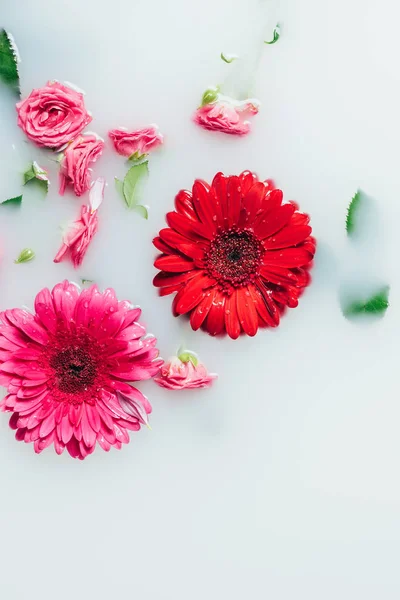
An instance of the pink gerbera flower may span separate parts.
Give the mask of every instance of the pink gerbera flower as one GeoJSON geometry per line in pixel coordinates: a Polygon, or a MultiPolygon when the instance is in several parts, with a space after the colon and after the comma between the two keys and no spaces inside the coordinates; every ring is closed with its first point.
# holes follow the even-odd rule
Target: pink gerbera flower
{"type": "Polygon", "coordinates": [[[137,321],[142,311],[126,301],[118,302],[114,290],[108,289],[102,293],[94,286],[81,292],[75,284],[65,281],[54,287],[51,293],[47,288],[40,291],[35,300],[35,315],[23,309],[6,310],[0,314],[0,384],[8,387],[8,394],[0,403],[0,410],[12,412],[10,425],[19,441],[33,442],[36,453],[53,444],[57,453],[61,454],[65,447],[72,457],[82,459],[93,452],[97,442],[106,452],[113,446],[119,449],[123,443],[129,443],[128,430],[137,431],[142,424],[147,424],[147,416],[151,411],[150,404],[140,391],[127,382],[153,378],[162,364],[162,360],[157,358],[156,339],[150,336],[143,337],[146,329],[137,321]]]}

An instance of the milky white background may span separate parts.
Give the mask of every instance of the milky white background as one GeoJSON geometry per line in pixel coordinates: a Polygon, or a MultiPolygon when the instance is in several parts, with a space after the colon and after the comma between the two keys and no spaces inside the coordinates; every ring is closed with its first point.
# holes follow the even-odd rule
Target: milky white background
{"type": "Polygon", "coordinates": [[[23,96],[52,78],[73,82],[87,91],[86,103],[95,117],[89,128],[106,137],[107,129],[121,125],[135,127],[156,121],[165,135],[165,148],[152,156],[143,201],[152,207],[148,223],[126,209],[114,190],[113,177],[125,174],[125,162],[108,148],[94,170],[109,180],[98,233],[80,270],[51,263],[60,243],[60,225],[76,218],[81,202],[69,194],[62,200],[57,193],[56,165],[26,141],[16,126],[14,99],[0,86],[0,200],[20,194],[20,173],[32,158],[51,170],[51,193],[44,199],[26,187],[22,208],[0,207],[0,308],[32,304],[36,291],[66,278],[89,278],[142,306],[144,322],[158,338],[162,356],[171,355],[182,342],[194,349],[221,378],[212,390],[168,394],[149,381],[140,386],[153,403],[152,430],[143,430],[120,452],[98,451],[82,463],[48,450],[36,457],[31,446],[15,442],[5,414],[0,417],[0,597],[9,600],[50,600],[128,598],[143,600],[299,599],[314,600],[396,600],[400,595],[398,560],[400,541],[399,501],[400,411],[398,373],[400,311],[399,238],[399,120],[398,15],[394,0],[285,0],[273,2],[254,0],[112,0],[18,0],[3,3],[0,24],[15,34],[23,60],[20,67],[23,96]],[[151,243],[180,188],[190,186],[196,176],[209,180],[219,170],[232,174],[251,168],[262,177],[273,177],[286,194],[310,214],[319,246],[312,285],[278,329],[234,342],[192,332],[185,321],[172,318],[169,298],[158,298],[152,286],[154,250],[151,243]],[[206,132],[193,126],[190,117],[205,88],[229,78],[229,86],[258,97],[263,105],[250,136],[242,140],[206,132]],[[383,321],[364,324],[349,323],[341,316],[338,293],[356,283],[391,283],[391,307],[383,321]],[[346,239],[344,227],[346,205],[359,185],[370,195],[374,209],[368,236],[355,244],[346,239]],[[35,249],[38,257],[31,264],[13,265],[13,260],[26,245],[35,249]],[[281,41],[276,46],[261,46],[278,19],[283,24],[281,41]],[[221,51],[241,54],[243,62],[227,66],[218,58],[221,51]],[[248,74],[258,64],[254,78],[248,74]]]}

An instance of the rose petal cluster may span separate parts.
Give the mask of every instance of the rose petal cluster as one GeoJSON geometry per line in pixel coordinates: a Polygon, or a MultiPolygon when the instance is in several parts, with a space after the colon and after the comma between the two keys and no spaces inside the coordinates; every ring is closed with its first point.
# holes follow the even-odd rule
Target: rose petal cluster
{"type": "Polygon", "coordinates": [[[34,89],[28,97],[17,103],[16,107],[18,115],[18,124],[30,140],[42,147],[58,149],[79,135],[92,119],[90,114],[85,107],[83,94],[71,88],[56,81],[49,81],[43,88],[34,89]]]}
{"type": "Polygon", "coordinates": [[[90,165],[94,163],[102,154],[104,147],[104,141],[93,134],[79,135],[75,140],[68,145],[63,155],[60,166],[60,185],[59,194],[63,195],[67,186],[72,186],[76,196],[80,196],[90,189],[91,179],[90,165]]]}

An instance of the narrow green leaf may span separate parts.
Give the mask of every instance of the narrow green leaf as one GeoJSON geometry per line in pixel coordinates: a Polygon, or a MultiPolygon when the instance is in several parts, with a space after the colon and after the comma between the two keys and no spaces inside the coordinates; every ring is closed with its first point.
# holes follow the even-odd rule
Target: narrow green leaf
{"type": "Polygon", "coordinates": [[[116,176],[115,178],[115,186],[122,199],[124,199],[123,185],[123,181],[119,180],[116,176]]]}
{"type": "Polygon", "coordinates": [[[135,194],[135,190],[138,183],[141,178],[148,174],[148,161],[132,166],[129,170],[124,179],[123,186],[123,195],[126,203],[129,208],[132,208],[136,203],[135,194]]]}
{"type": "Polygon", "coordinates": [[[272,45],[276,43],[279,40],[280,36],[280,26],[281,25],[277,24],[273,32],[273,37],[271,41],[264,41],[264,43],[268,45],[272,45]]]}
{"type": "Polygon", "coordinates": [[[148,214],[148,210],[146,206],[137,204],[133,206],[132,209],[145,219],[147,220],[149,215],[148,214]]]}
{"type": "Polygon", "coordinates": [[[347,211],[346,220],[346,230],[348,235],[350,236],[354,233],[358,216],[362,203],[362,197],[363,193],[359,188],[352,198],[347,211]]]}
{"type": "Polygon", "coordinates": [[[10,34],[3,29],[0,29],[0,79],[12,89],[19,98],[20,96],[20,84],[18,70],[18,52],[12,37],[10,34]]]}
{"type": "Polygon", "coordinates": [[[239,57],[238,56],[233,54],[231,55],[227,54],[227,55],[222,52],[221,51],[220,57],[224,62],[230,64],[235,60],[239,57]]]}
{"type": "Polygon", "coordinates": [[[8,204],[18,205],[19,206],[21,204],[23,196],[21,195],[19,195],[19,196],[8,199],[2,202],[1,205],[8,204]]]}
{"type": "Polygon", "coordinates": [[[90,285],[94,283],[94,281],[89,279],[81,278],[81,281],[82,285],[90,285]]]}
{"type": "Polygon", "coordinates": [[[368,314],[383,315],[389,306],[389,300],[388,300],[390,288],[389,286],[385,286],[374,295],[364,301],[353,301],[343,308],[343,313],[345,317],[350,317],[363,314],[368,314]]]}
{"type": "Polygon", "coordinates": [[[128,163],[131,163],[136,164],[142,162],[143,160],[147,155],[146,153],[142,154],[138,154],[140,153],[137,151],[131,155],[128,159],[128,163]]]}
{"type": "Polygon", "coordinates": [[[14,262],[17,264],[28,262],[34,259],[35,257],[35,253],[32,249],[28,248],[26,248],[22,250],[17,258],[14,262]]]}

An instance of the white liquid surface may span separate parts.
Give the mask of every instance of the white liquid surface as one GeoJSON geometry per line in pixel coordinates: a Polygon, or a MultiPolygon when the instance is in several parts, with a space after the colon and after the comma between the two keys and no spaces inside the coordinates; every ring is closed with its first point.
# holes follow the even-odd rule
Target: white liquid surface
{"type": "MultiPolygon", "coordinates": [[[[69,80],[86,91],[86,104],[95,117],[88,128],[105,138],[110,127],[134,127],[156,122],[165,136],[165,146],[150,158],[150,176],[141,200],[150,206],[149,222],[126,210],[114,187],[113,178],[125,175],[126,163],[109,146],[95,167],[95,176],[105,176],[109,183],[100,213],[100,229],[78,273],[68,262],[56,265],[51,262],[61,243],[59,226],[76,218],[82,201],[69,193],[62,199],[57,192],[57,165],[27,141],[16,126],[14,100],[0,87],[0,199],[20,194],[20,176],[30,159],[51,170],[51,191],[46,199],[27,186],[21,210],[0,206],[0,309],[31,305],[38,290],[66,278],[88,278],[143,307],[143,320],[158,339],[162,356],[169,357],[182,343],[195,351],[220,378],[212,390],[170,393],[149,382],[139,386],[153,403],[152,428],[132,435],[131,445],[107,454],[100,449],[82,463],[48,450],[36,457],[32,446],[14,441],[7,415],[0,415],[0,559],[0,598],[8,600],[103,600],[120,597],[142,600],[356,600],[399,600],[398,560],[400,537],[399,503],[400,405],[398,378],[400,307],[399,67],[398,10],[392,0],[282,1],[270,5],[252,0],[146,0],[84,0],[11,0],[3,3],[0,24],[14,34],[22,59],[20,67],[23,96],[50,79],[69,80]],[[214,339],[201,332],[192,332],[187,322],[171,316],[171,298],[158,298],[152,285],[154,250],[152,243],[179,188],[190,187],[196,176],[209,181],[218,170],[235,175],[247,168],[264,178],[273,177],[288,199],[295,199],[310,216],[319,243],[312,285],[276,331],[262,331],[253,339],[214,339]],[[251,94],[263,102],[249,138],[241,139],[205,132],[191,123],[191,115],[208,85],[220,84],[238,63],[224,64],[219,52],[236,53],[255,63],[262,38],[270,39],[276,21],[283,23],[280,43],[263,48],[251,94]],[[391,284],[391,306],[384,319],[368,324],[352,324],[343,318],[337,296],[347,280],[391,284]],[[344,227],[347,204],[359,186],[374,199],[379,222],[358,245],[347,240],[344,227]],[[32,247],[38,257],[29,264],[12,263],[23,247],[32,247]]],[[[246,71],[238,73],[240,91],[252,83],[246,71]]]]}

